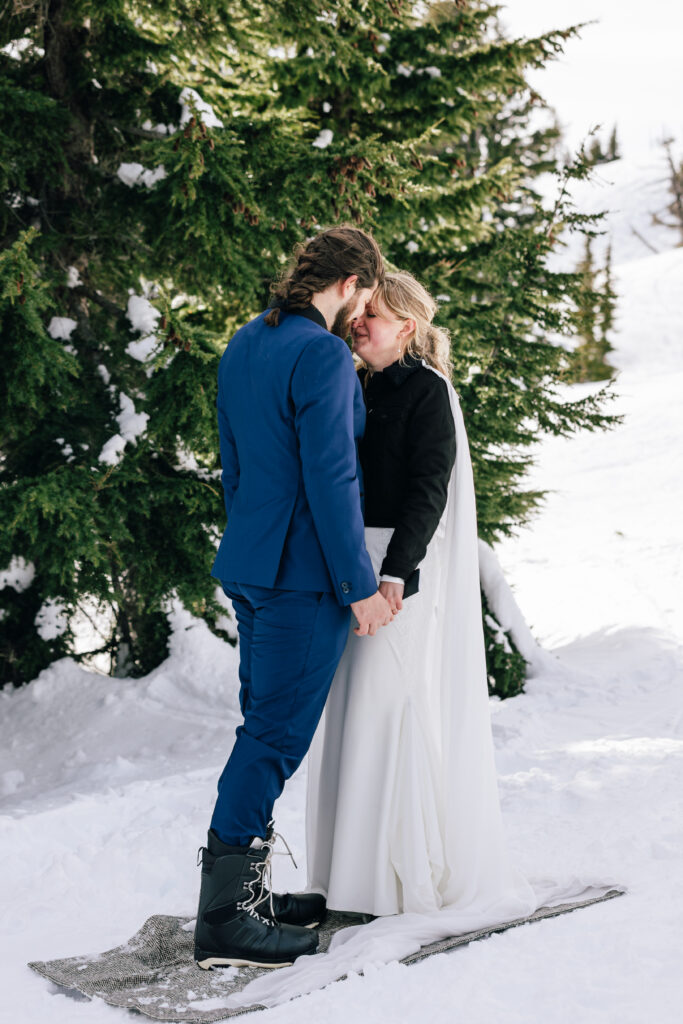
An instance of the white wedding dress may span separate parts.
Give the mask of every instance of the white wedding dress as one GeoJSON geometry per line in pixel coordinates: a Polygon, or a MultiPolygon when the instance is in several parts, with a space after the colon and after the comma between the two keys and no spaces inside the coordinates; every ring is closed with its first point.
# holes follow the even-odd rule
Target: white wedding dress
{"type": "MultiPolygon", "coordinates": [[[[456,434],[456,459],[449,486],[447,506],[420,568],[420,592],[406,599],[395,620],[372,637],[357,637],[352,631],[334,679],[325,711],[309,753],[307,815],[308,888],[326,895],[329,908],[381,916],[415,912],[423,914],[449,908],[451,912],[498,909],[503,919],[528,913],[537,905],[533,891],[509,863],[502,829],[490,723],[481,610],[474,487],[466,433],[457,396],[448,383],[456,434]]],[[[377,574],[393,530],[366,528],[366,544],[377,574]]]]}
{"type": "MultiPolygon", "coordinates": [[[[327,952],[299,958],[292,966],[263,974],[225,1002],[229,1006],[276,1005],[357,971],[396,960],[440,939],[527,917],[538,907],[593,893],[585,881],[545,882],[533,888],[511,863],[506,849],[499,803],[489,711],[479,580],[476,513],[469,447],[457,396],[447,380],[456,433],[457,452],[445,512],[421,566],[420,592],[406,599],[396,619],[372,638],[351,634],[332,686],[330,697],[309,754],[307,812],[309,888],[327,895],[330,908],[378,914],[372,922],[336,931],[327,952]]],[[[379,568],[391,531],[370,529],[366,539],[376,572],[379,568]]]]}

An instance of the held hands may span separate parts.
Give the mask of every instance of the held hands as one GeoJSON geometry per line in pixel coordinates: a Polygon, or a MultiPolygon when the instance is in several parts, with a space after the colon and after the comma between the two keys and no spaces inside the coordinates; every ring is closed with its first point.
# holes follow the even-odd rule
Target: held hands
{"type": "Polygon", "coordinates": [[[380,589],[366,599],[351,603],[351,608],[358,622],[358,626],[354,629],[354,633],[359,636],[369,635],[374,636],[380,627],[386,625],[392,621],[393,615],[391,607],[383,594],[380,589]]]}
{"type": "Polygon", "coordinates": [[[391,609],[393,615],[397,614],[403,607],[402,600],[403,602],[404,584],[386,581],[382,581],[379,585],[379,591],[386,599],[391,609]]]}

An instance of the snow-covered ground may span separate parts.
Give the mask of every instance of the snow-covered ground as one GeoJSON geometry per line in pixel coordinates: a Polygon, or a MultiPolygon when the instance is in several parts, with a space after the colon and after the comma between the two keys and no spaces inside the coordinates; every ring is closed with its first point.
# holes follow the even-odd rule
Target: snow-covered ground
{"type": "MultiPolygon", "coordinates": [[[[670,171],[665,153],[661,150],[637,160],[617,160],[595,166],[588,180],[571,182],[570,191],[578,210],[587,214],[605,213],[604,219],[597,229],[603,232],[593,243],[592,248],[596,265],[601,268],[604,264],[606,246],[611,243],[614,263],[621,265],[652,255],[668,252],[682,241],[681,228],[676,228],[674,219],[668,208],[672,201],[670,186],[670,171]]],[[[572,270],[584,254],[583,236],[574,235],[567,238],[567,247],[558,254],[558,262],[572,270]]],[[[672,155],[677,162],[683,161],[683,142],[672,147],[672,155]]],[[[548,179],[548,196],[555,198],[556,184],[554,179],[548,179]]]]}
{"type": "MultiPolygon", "coordinates": [[[[683,901],[683,639],[681,546],[683,386],[683,249],[648,255],[617,246],[617,285],[622,297],[614,361],[621,369],[616,388],[624,424],[614,432],[548,441],[541,448],[532,483],[552,491],[537,521],[497,552],[537,638],[556,656],[556,667],[530,680],[525,695],[492,706],[502,799],[510,842],[520,866],[532,880],[613,880],[629,888],[626,896],[567,916],[517,929],[408,968],[393,962],[262,1014],[268,1024],[308,1020],[376,1022],[412,1021],[531,1024],[673,1024],[680,1021],[683,990],[680,967],[683,901]]],[[[0,1015],[13,1024],[123,1022],[126,1014],[99,1001],[76,1001],[30,971],[25,962],[106,949],[128,938],[151,913],[194,913],[199,880],[194,857],[204,838],[216,782],[236,724],[236,653],[184,613],[176,613],[171,658],[143,681],[116,680],[85,672],[66,660],[20,691],[0,693],[0,848],[2,852],[2,921],[0,955],[0,1015]]],[[[283,857],[276,864],[278,886],[302,887],[304,770],[291,781],[277,809],[278,828],[287,836],[300,866],[298,871],[283,857]]]]}

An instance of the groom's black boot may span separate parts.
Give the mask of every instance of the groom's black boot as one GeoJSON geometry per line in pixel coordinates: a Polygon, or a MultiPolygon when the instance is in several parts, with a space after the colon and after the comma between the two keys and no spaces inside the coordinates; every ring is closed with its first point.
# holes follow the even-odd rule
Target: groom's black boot
{"type": "MultiPolygon", "coordinates": [[[[275,920],[279,922],[311,928],[319,926],[325,919],[327,911],[325,896],[315,893],[283,894],[271,893],[269,901],[265,905],[264,913],[271,913],[275,920]]],[[[281,838],[296,868],[293,855],[284,837],[275,832],[274,822],[271,818],[267,827],[266,842],[272,847],[277,838],[281,838]]]]}
{"type": "Polygon", "coordinates": [[[250,966],[279,967],[291,964],[298,956],[315,953],[317,946],[317,934],[305,928],[278,922],[260,913],[257,908],[267,900],[264,875],[271,852],[270,845],[257,838],[245,849],[225,846],[210,830],[206,847],[202,849],[202,865],[201,886],[195,933],[195,960],[204,970],[214,966],[250,966]]]}
{"type": "MultiPolygon", "coordinates": [[[[272,893],[273,911],[274,918],[279,922],[311,928],[315,928],[323,922],[326,916],[327,910],[325,897],[315,893],[281,894],[272,893]]],[[[267,903],[265,913],[270,909],[267,903]]]]}

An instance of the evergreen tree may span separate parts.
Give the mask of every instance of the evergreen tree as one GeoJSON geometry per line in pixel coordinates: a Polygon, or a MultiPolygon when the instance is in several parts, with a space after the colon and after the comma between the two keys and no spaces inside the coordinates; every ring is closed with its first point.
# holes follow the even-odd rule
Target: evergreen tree
{"type": "MultiPolygon", "coordinates": [[[[3,326],[3,405],[0,411],[0,568],[22,559],[35,575],[20,595],[9,582],[1,591],[0,682],[28,680],[54,657],[74,649],[74,614],[97,616],[105,635],[94,647],[118,673],[144,674],[164,657],[168,632],[165,608],[172,595],[212,623],[221,611],[209,573],[223,514],[214,408],[217,359],[234,328],[265,305],[268,281],[314,220],[334,221],[337,211],[311,127],[301,115],[262,109],[271,89],[269,48],[273,39],[293,33],[302,19],[311,43],[345,57],[316,0],[300,3],[202,3],[51,0],[50,4],[5,5],[0,16],[0,193],[0,232],[6,255],[0,273],[3,326]]],[[[362,165],[358,184],[348,179],[348,195],[364,209],[371,199],[362,189],[362,165]]],[[[354,158],[372,160],[372,139],[354,158]]]]}
{"type": "Polygon", "coordinates": [[[620,159],[622,155],[619,146],[617,134],[617,127],[615,123],[610,136],[608,144],[607,157],[608,161],[620,159]]]}
{"type": "Polygon", "coordinates": [[[590,145],[588,152],[589,159],[592,166],[606,162],[608,158],[605,152],[603,151],[601,141],[596,137],[594,137],[590,145]]]}
{"type": "Polygon", "coordinates": [[[482,606],[485,642],[485,653],[489,694],[503,699],[515,696],[523,691],[526,673],[526,662],[516,645],[511,635],[496,619],[489,605],[486,595],[482,590],[482,606]]]}
{"type": "MultiPolygon", "coordinates": [[[[413,271],[442,302],[441,319],[453,331],[455,375],[471,439],[482,536],[492,541],[526,520],[541,496],[523,486],[531,446],[541,435],[606,425],[601,394],[567,403],[557,390],[567,369],[567,355],[549,336],[571,330],[576,276],[551,272],[546,264],[563,227],[590,228],[590,220],[571,211],[565,187],[550,211],[542,203],[533,178],[552,163],[552,137],[522,128],[526,112],[536,103],[523,77],[558,53],[575,28],[531,40],[506,40],[497,28],[495,6],[463,0],[418,9],[403,0],[346,4],[206,0],[203,4],[52,0],[48,7],[26,4],[0,15],[1,234],[8,256],[1,266],[5,392],[14,398],[0,410],[0,566],[33,565],[35,575],[19,594],[9,585],[0,595],[7,612],[0,625],[4,680],[21,681],[73,645],[73,612],[97,613],[107,626],[101,646],[116,672],[144,673],[163,657],[168,629],[164,609],[172,594],[213,625],[220,610],[208,572],[223,520],[214,414],[216,360],[233,330],[267,304],[267,285],[297,241],[326,224],[348,219],[374,231],[394,265],[413,271]]],[[[564,180],[588,173],[584,157],[563,170],[564,180]]]]}
{"type": "MultiPolygon", "coordinates": [[[[610,241],[606,251],[602,285],[600,293],[599,310],[599,342],[602,347],[603,358],[606,363],[608,354],[613,348],[609,339],[610,334],[614,328],[617,297],[614,287],[612,260],[612,246],[610,241]]],[[[605,377],[610,375],[605,373],[605,377]]]]}
{"type": "Polygon", "coordinates": [[[574,353],[574,372],[576,381],[587,380],[588,364],[595,352],[597,344],[598,303],[599,297],[596,287],[596,277],[591,238],[587,237],[584,242],[584,256],[576,268],[580,279],[580,292],[576,318],[577,333],[581,340],[574,353]]]}
{"type": "Polygon", "coordinates": [[[579,286],[575,296],[576,306],[575,324],[580,341],[571,354],[571,365],[566,378],[573,382],[580,382],[606,380],[613,376],[614,370],[607,358],[612,346],[608,336],[613,328],[616,297],[613,286],[611,244],[607,248],[605,268],[601,273],[595,269],[591,238],[586,237],[584,255],[577,268],[579,286]]]}
{"type": "Polygon", "coordinates": [[[660,217],[656,218],[657,223],[663,223],[678,230],[680,237],[679,245],[683,245],[683,162],[677,161],[673,151],[673,138],[666,138],[662,144],[664,149],[669,175],[669,190],[670,200],[666,208],[667,221],[660,217]]]}
{"type": "MultiPolygon", "coordinates": [[[[566,302],[577,285],[574,275],[549,271],[546,263],[563,227],[589,229],[598,218],[582,217],[571,210],[565,180],[586,175],[590,165],[583,154],[562,171],[563,179],[554,208],[546,211],[534,190],[534,170],[547,169],[547,137],[541,138],[541,161],[532,141],[525,156],[519,148],[512,159],[497,159],[498,120],[518,97],[530,97],[524,74],[555,56],[576,29],[568,29],[533,40],[506,40],[497,30],[497,8],[484,3],[459,1],[429,5],[427,17],[415,18],[412,5],[394,3],[378,26],[337,23],[337,35],[356,57],[343,75],[335,61],[301,43],[295,57],[279,65],[279,96],[293,110],[305,105],[321,130],[331,133],[330,153],[356,146],[371,136],[384,146],[400,142],[399,160],[408,160],[414,172],[397,193],[380,195],[367,216],[344,197],[339,211],[353,214],[374,230],[392,264],[415,273],[442,303],[441,321],[453,331],[455,376],[470,434],[477,485],[480,531],[488,542],[507,534],[531,512],[540,496],[522,486],[529,460],[526,452],[543,432],[560,433],[606,424],[599,395],[567,403],[556,389],[563,382],[568,360],[564,349],[546,339],[555,332],[572,333],[572,315],[566,302]],[[472,132],[494,142],[472,169],[472,132]]],[[[393,165],[390,158],[376,165],[373,183],[381,183],[393,165]]],[[[329,175],[343,197],[346,184],[334,165],[329,175]]]]}
{"type": "Polygon", "coordinates": [[[617,135],[617,129],[615,124],[610,134],[606,149],[603,149],[601,142],[593,132],[593,138],[588,150],[588,158],[591,166],[609,162],[621,158],[617,135]]]}
{"type": "Polygon", "coordinates": [[[3,636],[0,685],[24,673],[30,679],[52,658],[67,652],[67,638],[60,634],[57,621],[38,632],[34,624],[46,596],[60,591],[59,570],[55,561],[37,559],[35,552],[67,543],[74,517],[79,520],[78,495],[63,493],[61,485],[68,468],[50,478],[41,476],[42,456],[35,441],[41,430],[41,418],[49,413],[52,417],[51,460],[62,450],[55,436],[67,420],[69,408],[77,403],[77,364],[74,355],[46,332],[43,319],[51,301],[45,284],[40,281],[38,269],[28,252],[37,231],[32,228],[0,255],[0,334],[3,350],[3,372],[0,378],[0,496],[2,519],[0,564],[9,568],[0,575],[0,627],[3,636]],[[58,512],[49,535],[41,538],[39,524],[45,509],[56,505],[58,512]],[[8,500],[8,480],[30,477],[33,485],[14,491],[14,500],[8,500]],[[10,545],[24,531],[27,539],[15,549],[10,545]]]}
{"type": "MultiPolygon", "coordinates": [[[[559,135],[551,119],[531,125],[528,117],[543,103],[526,85],[525,73],[553,58],[576,29],[552,33],[535,40],[507,40],[499,29],[495,6],[461,1],[431,4],[425,17],[415,18],[410,5],[393,4],[378,27],[357,28],[339,20],[337,33],[349,43],[357,57],[347,76],[303,45],[279,70],[280,96],[292,110],[304,104],[322,129],[330,133],[330,149],[359,144],[372,134],[383,144],[401,141],[414,170],[405,190],[378,200],[369,222],[393,264],[414,272],[442,302],[441,321],[453,331],[455,379],[468,426],[476,481],[480,533],[488,542],[508,533],[529,517],[542,495],[524,487],[529,447],[545,432],[560,434],[609,422],[601,409],[603,394],[567,403],[561,390],[570,361],[564,348],[548,340],[553,334],[574,332],[571,302],[578,282],[575,275],[549,271],[547,262],[563,229],[593,231],[598,218],[582,217],[570,207],[567,181],[588,175],[590,163],[583,152],[563,169],[553,148],[559,135]],[[547,211],[536,184],[537,176],[552,169],[558,172],[558,201],[547,211]],[[366,61],[375,62],[369,79],[366,61]]],[[[485,618],[487,650],[497,649],[494,670],[505,696],[518,688],[518,666],[512,647],[506,652],[485,618]]],[[[391,165],[387,162],[377,168],[378,178],[391,165]]]]}

